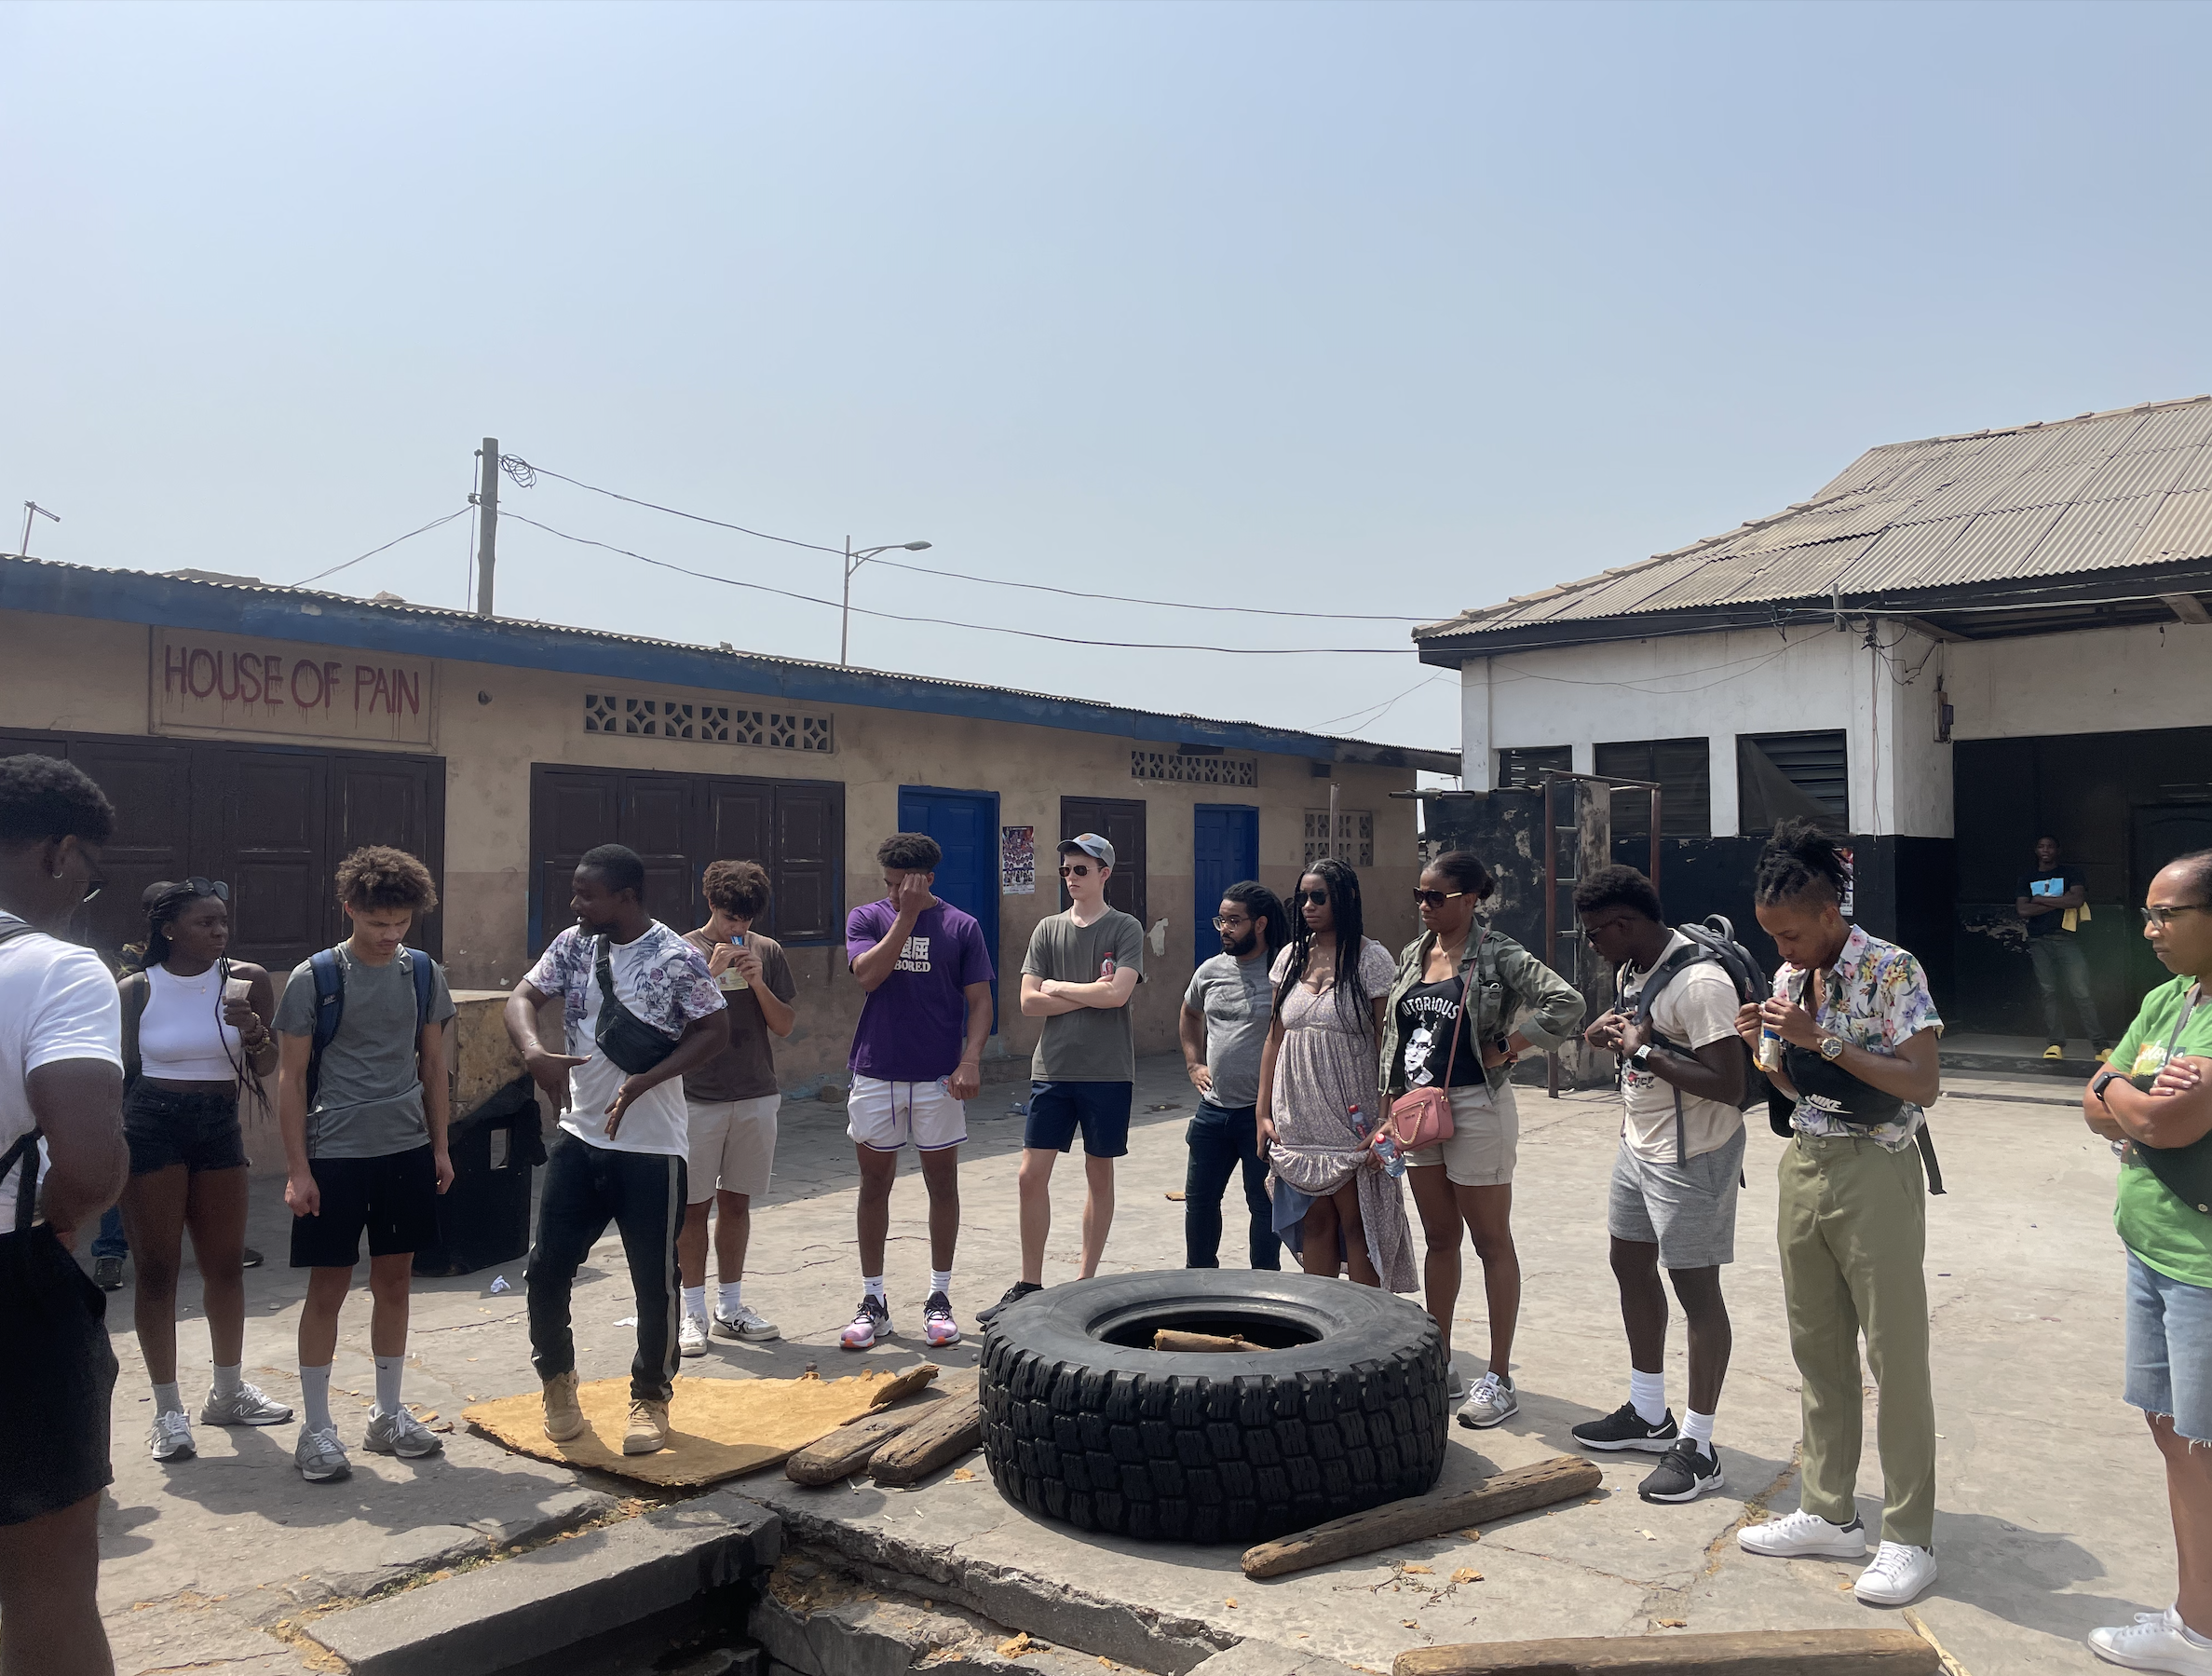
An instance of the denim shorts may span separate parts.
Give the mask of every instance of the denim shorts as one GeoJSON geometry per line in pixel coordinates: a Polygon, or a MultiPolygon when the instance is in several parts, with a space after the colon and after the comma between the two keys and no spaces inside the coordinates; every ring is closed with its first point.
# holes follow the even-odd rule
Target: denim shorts
{"type": "Polygon", "coordinates": [[[2177,1434],[2191,1441],[2212,1442],[2212,1290],[2171,1278],[2147,1265],[2131,1249],[2127,1256],[2125,1402],[2151,1415],[2171,1415],[2177,1434]]]}
{"type": "Polygon", "coordinates": [[[192,1173],[242,1167],[249,1162],[243,1144],[237,1091],[220,1088],[189,1091],[158,1087],[141,1079],[130,1085],[123,1101],[122,1120],[134,1177],[183,1164],[192,1173]]]}

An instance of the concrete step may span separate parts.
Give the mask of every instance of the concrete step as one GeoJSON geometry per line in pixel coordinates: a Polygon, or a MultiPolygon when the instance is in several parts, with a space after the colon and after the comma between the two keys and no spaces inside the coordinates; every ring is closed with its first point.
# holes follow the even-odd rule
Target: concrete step
{"type": "Polygon", "coordinates": [[[627,1633],[674,1634],[699,1616],[700,1608],[727,1597],[773,1565],[782,1547],[781,1521],[758,1504],[726,1492],[717,1492],[555,1541],[510,1559],[494,1560],[440,1580],[322,1616],[303,1627],[308,1637],[344,1661],[355,1676],[499,1676],[557,1655],[568,1659],[582,1643],[617,1642],[627,1633]]]}

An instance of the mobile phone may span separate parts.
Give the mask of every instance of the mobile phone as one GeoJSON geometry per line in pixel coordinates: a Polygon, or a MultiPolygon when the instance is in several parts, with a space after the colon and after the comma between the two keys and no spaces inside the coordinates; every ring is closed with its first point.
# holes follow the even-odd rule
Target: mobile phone
{"type": "MultiPolygon", "coordinates": [[[[750,986],[733,964],[719,974],[718,983],[721,989],[726,992],[746,990],[750,986]]],[[[729,947],[734,950],[742,951],[745,940],[743,934],[740,933],[729,939],[729,947]]]]}

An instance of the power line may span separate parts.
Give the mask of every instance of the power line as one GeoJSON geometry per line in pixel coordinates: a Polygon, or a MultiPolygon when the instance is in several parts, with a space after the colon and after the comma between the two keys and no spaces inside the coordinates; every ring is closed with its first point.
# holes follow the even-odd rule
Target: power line
{"type": "Polygon", "coordinates": [[[464,516],[475,509],[465,505],[457,511],[437,519],[356,557],[311,576],[290,586],[302,587],[337,573],[417,536],[464,516]]]}
{"type": "MultiPolygon", "coordinates": [[[[983,577],[876,558],[876,565],[946,579],[1050,593],[1066,597],[1220,614],[1255,615],[1328,620],[1365,620],[1411,623],[1435,620],[1431,617],[1310,612],[1272,608],[1213,606],[1084,592],[1034,583],[983,577]]],[[[524,477],[547,476],[626,503],[765,539],[843,557],[844,550],[785,538],[628,496],[585,483],[509,455],[500,462],[519,486],[531,486],[524,477]]]]}
{"type": "Polygon", "coordinates": [[[1366,717],[1350,731],[1373,725],[1400,702],[1432,682],[1452,679],[1445,672],[1436,672],[1426,676],[1391,699],[1315,724],[1316,730],[1347,721],[1355,716],[1366,717]]]}
{"type": "MultiPolygon", "coordinates": [[[[1381,655],[1398,657],[1409,655],[1413,647],[1341,647],[1251,648],[1180,643],[1137,643],[1081,638],[1013,628],[853,607],[854,614],[900,622],[972,630],[1069,645],[1126,649],[1201,651],[1235,655],[1381,655]]],[[[589,538],[573,535],[518,513],[503,511],[502,517],[524,524],[568,541],[597,548],[695,579],[838,609],[842,602],[697,570],[589,538]]]]}

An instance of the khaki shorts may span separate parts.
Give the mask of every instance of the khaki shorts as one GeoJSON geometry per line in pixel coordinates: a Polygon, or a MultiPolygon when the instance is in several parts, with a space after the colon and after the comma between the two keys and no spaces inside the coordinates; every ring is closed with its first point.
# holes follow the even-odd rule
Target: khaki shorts
{"type": "Polygon", "coordinates": [[[781,1096],[778,1094],[734,1101],[704,1101],[686,1097],[688,1119],[687,1200],[694,1205],[710,1201],[719,1190],[749,1195],[762,1194],[769,1187],[781,1096]]]}
{"type": "Polygon", "coordinates": [[[1482,1083],[1451,1090],[1454,1135],[1437,1145],[1414,1151],[1405,1156],[1409,1167],[1444,1167],[1450,1183],[1460,1186],[1500,1186],[1512,1184],[1517,1158],[1518,1122],[1513,1085],[1509,1083],[1490,1089],[1490,1104],[1480,1104],[1482,1083]]]}

